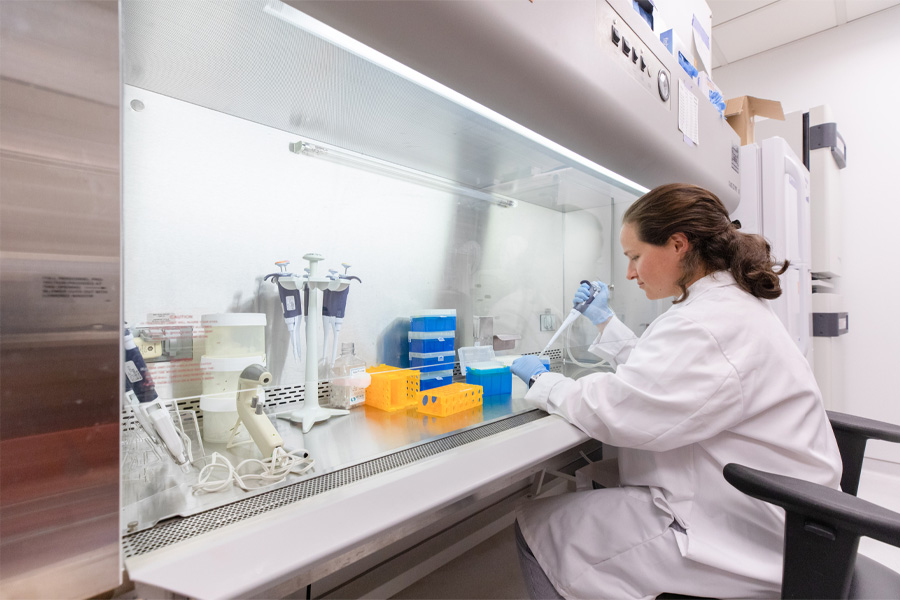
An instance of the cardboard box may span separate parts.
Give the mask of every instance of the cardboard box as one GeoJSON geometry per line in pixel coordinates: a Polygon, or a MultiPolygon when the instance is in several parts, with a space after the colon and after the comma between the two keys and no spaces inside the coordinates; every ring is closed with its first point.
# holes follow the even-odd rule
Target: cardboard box
{"type": "Polygon", "coordinates": [[[724,114],[727,121],[739,136],[741,141],[741,145],[746,145],[754,142],[754,117],[758,116],[780,120],[784,120],[784,114],[780,102],[771,100],[762,99],[750,96],[743,96],[727,100],[724,114]]]}

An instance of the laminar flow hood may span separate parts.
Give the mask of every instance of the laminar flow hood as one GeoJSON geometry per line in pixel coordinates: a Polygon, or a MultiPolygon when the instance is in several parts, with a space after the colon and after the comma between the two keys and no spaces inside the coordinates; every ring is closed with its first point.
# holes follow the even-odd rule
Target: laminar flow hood
{"type": "Polygon", "coordinates": [[[619,194],[638,195],[659,184],[679,181],[699,184],[715,192],[732,211],[739,199],[738,138],[626,0],[565,0],[531,3],[526,0],[316,1],[243,0],[219,2],[154,2],[126,0],[123,4],[125,83],[298,135],[292,149],[311,148],[399,167],[401,173],[420,173],[498,200],[499,205],[522,200],[562,211],[603,206],[619,194]]]}

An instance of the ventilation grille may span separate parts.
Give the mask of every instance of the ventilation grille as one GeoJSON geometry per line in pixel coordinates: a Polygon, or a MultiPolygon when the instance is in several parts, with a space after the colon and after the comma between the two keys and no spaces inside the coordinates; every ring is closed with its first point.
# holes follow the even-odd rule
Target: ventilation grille
{"type": "MultiPolygon", "coordinates": [[[[267,388],[265,409],[267,413],[271,414],[283,412],[305,399],[305,385],[289,386],[267,388]]],[[[202,422],[203,414],[200,408],[200,398],[196,396],[177,399],[178,410],[189,410],[195,412],[198,422],[202,422]]],[[[135,426],[135,419],[131,408],[123,406],[121,420],[123,430],[132,430],[135,426]]],[[[330,382],[318,382],[319,400],[325,402],[330,396],[331,389],[330,382]]]]}
{"type": "Polygon", "coordinates": [[[148,529],[128,535],[123,538],[123,551],[126,558],[137,556],[171,545],[327,491],[376,475],[395,469],[490,436],[543,418],[545,414],[539,411],[531,411],[454,434],[382,457],[332,472],[285,487],[187,517],[168,520],[148,529]]]}

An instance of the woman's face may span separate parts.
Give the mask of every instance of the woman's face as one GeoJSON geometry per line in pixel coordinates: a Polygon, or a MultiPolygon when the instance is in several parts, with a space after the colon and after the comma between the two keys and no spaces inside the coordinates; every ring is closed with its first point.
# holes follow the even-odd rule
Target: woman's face
{"type": "Polygon", "coordinates": [[[645,293],[648,299],[652,300],[681,295],[681,290],[677,283],[683,273],[681,263],[683,257],[689,248],[687,238],[681,233],[673,234],[664,246],[657,246],[641,241],[634,226],[630,222],[622,226],[620,237],[620,243],[628,260],[627,279],[634,279],[645,293]]]}

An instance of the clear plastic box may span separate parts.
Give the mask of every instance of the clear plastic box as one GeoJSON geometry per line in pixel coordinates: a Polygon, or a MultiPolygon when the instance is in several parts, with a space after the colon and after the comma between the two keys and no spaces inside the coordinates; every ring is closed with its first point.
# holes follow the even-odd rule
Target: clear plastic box
{"type": "Polygon", "coordinates": [[[453,382],[453,369],[422,373],[420,380],[420,390],[426,390],[447,385],[453,382]]]}
{"type": "Polygon", "coordinates": [[[454,358],[454,352],[450,350],[451,351],[427,353],[417,353],[409,352],[410,367],[420,369],[424,372],[451,369],[455,363],[454,358]]]}
{"type": "Polygon", "coordinates": [[[409,348],[410,353],[428,353],[454,351],[455,342],[455,331],[442,331],[438,332],[424,331],[412,331],[408,332],[409,348]]]}
{"type": "Polygon", "coordinates": [[[206,334],[206,348],[204,354],[208,356],[225,357],[264,356],[266,351],[265,340],[266,317],[265,313],[225,313],[221,314],[209,314],[201,316],[201,324],[206,334]]]}

